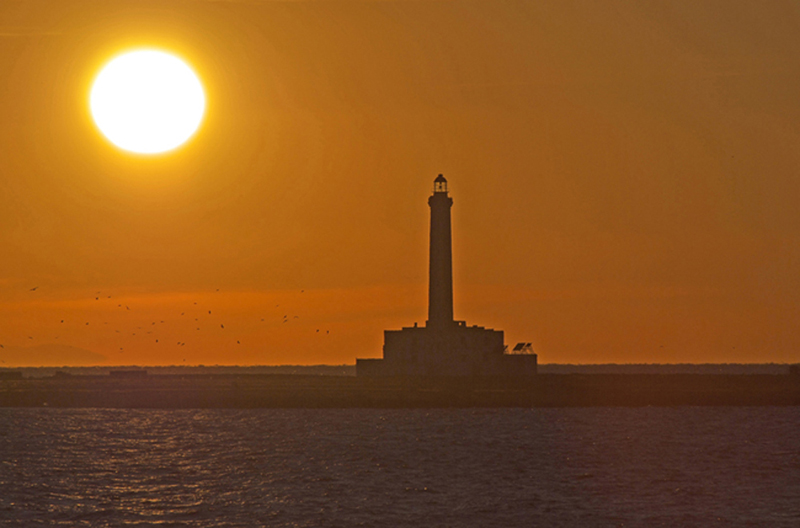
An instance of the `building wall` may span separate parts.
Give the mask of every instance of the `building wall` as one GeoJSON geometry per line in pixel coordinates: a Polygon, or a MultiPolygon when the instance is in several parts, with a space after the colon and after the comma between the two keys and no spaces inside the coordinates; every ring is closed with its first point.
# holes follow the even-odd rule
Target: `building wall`
{"type": "Polygon", "coordinates": [[[504,341],[504,333],[500,331],[478,327],[470,327],[454,323],[449,329],[413,328],[385,331],[385,336],[383,352],[386,369],[399,375],[450,376],[472,376],[497,372],[499,360],[503,357],[504,341]]]}

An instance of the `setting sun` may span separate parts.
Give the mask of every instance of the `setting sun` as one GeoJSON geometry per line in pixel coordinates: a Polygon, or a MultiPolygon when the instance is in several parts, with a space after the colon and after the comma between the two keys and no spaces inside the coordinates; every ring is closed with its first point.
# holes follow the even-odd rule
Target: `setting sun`
{"type": "Polygon", "coordinates": [[[173,149],[181,145],[193,135],[201,123],[205,108],[205,95],[199,79],[187,64],[175,56],[156,50],[136,50],[116,57],[105,66],[94,81],[90,97],[90,107],[93,118],[103,135],[119,148],[140,154],[155,154],[173,149]]]}

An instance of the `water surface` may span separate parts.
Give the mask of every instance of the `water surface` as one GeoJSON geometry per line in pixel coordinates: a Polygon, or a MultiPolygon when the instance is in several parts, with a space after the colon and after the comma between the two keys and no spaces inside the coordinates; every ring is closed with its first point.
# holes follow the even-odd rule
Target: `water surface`
{"type": "Polygon", "coordinates": [[[160,524],[167,526],[359,526],[384,527],[457,526],[800,526],[800,407],[680,408],[505,409],[497,410],[112,410],[0,409],[0,526],[115,526],[160,524]]]}

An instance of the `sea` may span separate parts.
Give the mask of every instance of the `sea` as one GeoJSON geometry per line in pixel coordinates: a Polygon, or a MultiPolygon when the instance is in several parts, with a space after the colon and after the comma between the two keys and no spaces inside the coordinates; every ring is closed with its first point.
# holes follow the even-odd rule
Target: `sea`
{"type": "Polygon", "coordinates": [[[0,526],[335,527],[536,527],[691,526],[800,527],[800,407],[650,407],[636,408],[370,410],[366,409],[316,410],[190,410],[0,409],[0,526]]]}

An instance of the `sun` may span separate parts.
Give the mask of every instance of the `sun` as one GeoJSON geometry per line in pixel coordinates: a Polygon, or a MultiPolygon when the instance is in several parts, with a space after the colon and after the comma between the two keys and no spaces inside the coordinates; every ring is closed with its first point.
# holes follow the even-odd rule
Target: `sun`
{"type": "Polygon", "coordinates": [[[196,132],[204,116],[206,103],[203,87],[198,77],[187,64],[175,56],[158,50],[143,49],[128,52],[114,58],[103,68],[94,81],[90,95],[90,109],[95,123],[106,138],[119,148],[139,154],[155,154],[171,150],[183,144],[196,132]]]}

